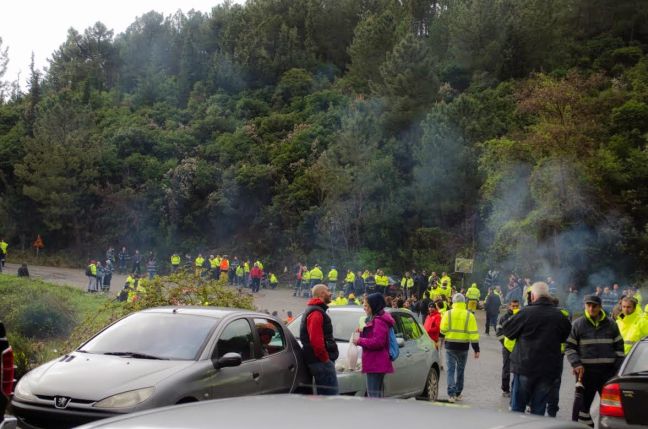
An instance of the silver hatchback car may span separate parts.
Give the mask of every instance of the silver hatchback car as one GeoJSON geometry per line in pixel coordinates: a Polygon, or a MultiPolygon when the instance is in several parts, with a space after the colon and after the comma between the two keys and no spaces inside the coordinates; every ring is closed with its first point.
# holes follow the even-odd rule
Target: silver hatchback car
{"type": "Polygon", "coordinates": [[[278,319],[265,314],[242,310],[204,307],[170,307],[144,310],[130,315],[110,325],[73,352],[43,365],[26,374],[17,385],[12,403],[14,412],[24,427],[69,427],[104,418],[163,406],[209,399],[258,394],[295,392],[311,381],[301,358],[301,349],[294,337],[278,319]]]}
{"type": "MultiPolygon", "coordinates": [[[[438,353],[433,342],[427,333],[418,322],[414,313],[405,309],[391,309],[387,309],[396,322],[394,328],[398,343],[401,348],[399,356],[394,362],[395,373],[386,375],[384,382],[385,396],[402,398],[415,397],[432,401],[436,400],[438,396],[440,367],[438,353]]],[[[350,368],[347,358],[349,343],[352,333],[363,324],[366,317],[363,307],[355,305],[347,306],[333,306],[329,307],[328,313],[332,321],[334,337],[337,343],[340,354],[336,364],[340,394],[347,395],[365,396],[366,390],[366,382],[365,377],[361,372],[361,347],[358,360],[355,368],[350,368]]],[[[300,314],[287,327],[295,337],[298,339],[302,317],[300,314]]]]}

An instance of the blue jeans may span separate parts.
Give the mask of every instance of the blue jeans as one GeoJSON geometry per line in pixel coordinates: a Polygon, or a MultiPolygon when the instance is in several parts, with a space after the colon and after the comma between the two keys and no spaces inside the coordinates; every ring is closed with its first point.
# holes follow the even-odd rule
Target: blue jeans
{"type": "Polygon", "coordinates": [[[384,390],[383,385],[385,373],[366,373],[367,383],[367,396],[370,397],[379,398],[384,397],[384,390]]]}
{"type": "Polygon", "coordinates": [[[464,385],[464,372],[468,355],[468,350],[462,351],[446,349],[447,377],[447,392],[449,397],[455,397],[461,395],[464,385]]]}
{"type": "Polygon", "coordinates": [[[529,404],[531,409],[531,414],[544,416],[548,401],[554,384],[554,380],[543,376],[528,376],[514,373],[511,396],[511,411],[525,413],[526,405],[529,404]]]}
{"type": "Polygon", "coordinates": [[[334,362],[329,360],[328,362],[317,362],[308,364],[309,369],[314,379],[317,395],[338,395],[338,382],[334,362]]]}

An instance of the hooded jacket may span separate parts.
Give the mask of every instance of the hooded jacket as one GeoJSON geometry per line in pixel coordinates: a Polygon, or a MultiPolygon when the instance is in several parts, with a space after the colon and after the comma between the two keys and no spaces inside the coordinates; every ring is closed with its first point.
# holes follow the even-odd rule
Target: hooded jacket
{"type": "Polygon", "coordinates": [[[389,329],[393,327],[395,322],[391,315],[382,309],[377,314],[367,321],[358,340],[358,344],[362,349],[362,373],[393,373],[394,369],[389,354],[389,329]]]}

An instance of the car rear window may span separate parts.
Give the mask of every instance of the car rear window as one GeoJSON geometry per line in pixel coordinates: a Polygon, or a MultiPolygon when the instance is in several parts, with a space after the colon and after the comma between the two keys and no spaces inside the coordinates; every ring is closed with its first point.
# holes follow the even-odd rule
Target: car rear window
{"type": "Polygon", "coordinates": [[[148,355],[162,359],[177,360],[191,360],[196,358],[219,319],[208,317],[182,314],[154,313],[136,313],[115,323],[84,345],[80,350],[90,353],[101,354],[135,353],[144,355],[148,355]]]}
{"type": "Polygon", "coordinates": [[[648,372],[648,342],[642,342],[637,345],[625,367],[624,374],[634,373],[641,372],[648,372]]]}

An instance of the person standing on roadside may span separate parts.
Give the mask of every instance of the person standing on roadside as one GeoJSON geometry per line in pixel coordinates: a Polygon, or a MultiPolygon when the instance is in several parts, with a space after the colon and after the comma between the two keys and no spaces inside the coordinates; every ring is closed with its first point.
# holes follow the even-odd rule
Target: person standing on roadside
{"type": "Polygon", "coordinates": [[[520,303],[516,298],[509,303],[508,309],[504,314],[500,316],[497,323],[496,332],[497,338],[502,344],[502,373],[501,377],[502,381],[501,386],[502,396],[507,397],[511,397],[511,380],[510,357],[512,351],[515,345],[515,340],[511,340],[502,335],[501,332],[502,327],[506,322],[509,319],[520,311],[520,303]]]}
{"type": "Polygon", "coordinates": [[[571,324],[565,315],[554,305],[546,283],[538,282],[532,285],[530,289],[530,304],[502,325],[501,334],[511,340],[516,340],[516,344],[511,354],[511,371],[513,375],[513,390],[511,396],[511,411],[525,413],[527,404],[531,405],[531,413],[537,415],[544,415],[549,397],[555,380],[561,374],[563,354],[561,344],[565,342],[571,330],[571,324]]]}
{"type": "Polygon", "coordinates": [[[125,274],[127,269],[128,262],[130,261],[130,255],[129,255],[126,247],[124,246],[118,254],[118,272],[121,274],[125,274]]]}
{"type": "Polygon", "coordinates": [[[0,240],[0,271],[1,273],[3,268],[4,268],[8,251],[8,244],[3,237],[0,240]]]}
{"type": "Polygon", "coordinates": [[[475,359],[478,359],[480,354],[478,326],[474,314],[468,310],[467,311],[465,298],[462,294],[458,293],[453,296],[452,303],[452,308],[444,313],[441,320],[440,335],[444,337],[445,341],[447,372],[447,383],[448,401],[452,403],[463,400],[462,393],[464,386],[464,372],[467,360],[470,344],[473,349],[475,359]]]}
{"type": "Polygon", "coordinates": [[[578,418],[578,422],[593,427],[594,423],[590,414],[590,407],[597,392],[600,394],[604,384],[617,372],[624,358],[624,342],[616,323],[610,319],[602,308],[602,299],[594,295],[590,295],[585,298],[585,311],[583,316],[574,321],[570,334],[567,340],[565,353],[575,375],[584,385],[584,393],[578,418]]]}
{"type": "Polygon", "coordinates": [[[485,301],[484,306],[486,313],[486,322],[485,331],[486,335],[489,335],[491,325],[496,328],[497,326],[497,321],[501,305],[501,300],[499,296],[494,291],[492,287],[488,289],[488,293],[485,301]]]}
{"type": "Polygon", "coordinates": [[[394,326],[395,322],[391,315],[385,311],[386,303],[382,293],[374,293],[367,296],[364,303],[364,309],[367,316],[364,326],[359,337],[353,337],[353,343],[362,347],[362,372],[366,374],[368,397],[384,397],[383,388],[385,374],[395,372],[389,354],[389,341],[390,329],[394,326]]]}
{"type": "Polygon", "coordinates": [[[440,334],[441,314],[435,303],[428,300],[428,314],[425,320],[424,324],[424,328],[432,340],[435,344],[438,351],[439,347],[439,338],[440,334]]]}
{"type": "Polygon", "coordinates": [[[300,339],[302,343],[303,357],[314,379],[317,395],[338,395],[338,381],[334,362],[339,356],[338,348],[333,335],[333,328],[331,320],[326,312],[331,301],[332,295],[327,286],[323,284],[316,284],[311,291],[311,298],[308,303],[301,320],[300,331],[300,339]]]}

